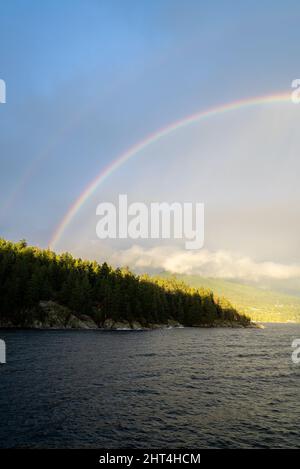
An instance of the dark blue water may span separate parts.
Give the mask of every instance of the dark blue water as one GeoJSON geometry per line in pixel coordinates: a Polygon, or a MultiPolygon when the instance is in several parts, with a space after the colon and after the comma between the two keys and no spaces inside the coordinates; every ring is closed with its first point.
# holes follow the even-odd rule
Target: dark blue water
{"type": "Polygon", "coordinates": [[[300,338],[300,325],[268,325],[265,330],[247,329],[178,329],[144,332],[58,331],[0,331],[0,338],[5,339],[7,346],[7,364],[0,367],[0,447],[103,447],[110,448],[125,447],[132,448],[167,447],[171,448],[276,447],[300,447],[299,425],[300,417],[300,366],[291,362],[291,343],[294,338],[300,338]]]}

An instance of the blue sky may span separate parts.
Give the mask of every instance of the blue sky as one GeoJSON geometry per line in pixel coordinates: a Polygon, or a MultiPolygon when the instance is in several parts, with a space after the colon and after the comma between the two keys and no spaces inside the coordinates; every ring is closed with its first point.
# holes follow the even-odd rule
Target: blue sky
{"type": "MultiPolygon", "coordinates": [[[[46,2],[27,0],[6,0],[1,3],[0,52],[0,78],[5,80],[7,87],[7,103],[0,106],[0,189],[1,193],[0,228],[2,236],[15,240],[25,237],[31,243],[46,246],[53,231],[71,204],[96,174],[125,149],[157,129],[202,109],[242,98],[289,90],[291,81],[300,75],[299,49],[300,37],[300,6],[298,1],[224,1],[208,2],[200,1],[154,0],[150,1],[66,0],[46,2]]],[[[123,168],[120,178],[130,180],[129,168],[123,168]]],[[[111,184],[117,192],[116,182],[112,177],[111,184]]]]}

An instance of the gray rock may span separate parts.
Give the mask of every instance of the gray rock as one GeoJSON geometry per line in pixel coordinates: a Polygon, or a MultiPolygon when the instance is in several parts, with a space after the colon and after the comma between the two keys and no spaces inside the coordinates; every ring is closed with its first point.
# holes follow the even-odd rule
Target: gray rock
{"type": "Polygon", "coordinates": [[[39,304],[40,316],[40,320],[35,320],[33,326],[31,327],[38,328],[71,329],[97,329],[98,327],[96,323],[87,315],[79,315],[77,316],[70,311],[67,307],[62,306],[55,302],[51,301],[41,301],[39,304]]]}

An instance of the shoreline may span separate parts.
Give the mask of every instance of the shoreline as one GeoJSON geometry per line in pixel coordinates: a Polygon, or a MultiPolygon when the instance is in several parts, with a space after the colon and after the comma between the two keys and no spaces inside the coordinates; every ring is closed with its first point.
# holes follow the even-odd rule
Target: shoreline
{"type": "Polygon", "coordinates": [[[110,328],[106,327],[64,327],[48,326],[40,327],[30,326],[26,327],[22,326],[14,326],[6,325],[0,326],[0,331],[69,331],[90,331],[113,332],[148,332],[158,330],[184,329],[188,328],[199,329],[246,329],[265,329],[263,324],[252,323],[248,325],[236,324],[214,324],[192,325],[187,325],[171,326],[166,324],[162,325],[154,324],[156,325],[150,325],[147,327],[113,327],[110,328]]]}
{"type": "Polygon", "coordinates": [[[190,327],[213,328],[219,327],[228,328],[243,328],[247,327],[254,328],[261,328],[253,322],[239,320],[239,318],[234,317],[229,319],[221,318],[215,318],[211,320],[202,321],[187,321],[183,323],[173,318],[163,318],[160,322],[158,317],[156,322],[147,320],[146,318],[130,319],[118,318],[107,315],[102,318],[97,320],[96,316],[79,313],[57,303],[52,301],[40,301],[38,309],[27,310],[27,320],[14,321],[7,319],[0,320],[0,329],[53,330],[91,330],[114,331],[145,331],[190,327]]]}

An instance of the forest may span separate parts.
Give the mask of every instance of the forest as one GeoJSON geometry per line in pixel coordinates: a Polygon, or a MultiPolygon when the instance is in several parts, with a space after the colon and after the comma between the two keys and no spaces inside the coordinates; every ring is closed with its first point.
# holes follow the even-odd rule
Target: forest
{"type": "Polygon", "coordinates": [[[96,262],[75,258],[69,253],[57,254],[51,250],[28,246],[25,240],[14,243],[0,238],[0,324],[7,322],[16,327],[30,327],[36,321],[43,322],[43,312],[40,306],[41,302],[52,301],[66,308],[75,316],[86,315],[94,321],[101,328],[106,320],[131,322],[137,321],[144,326],[155,324],[167,324],[171,319],[185,326],[233,325],[250,326],[250,319],[245,315],[239,313],[227,300],[218,298],[208,289],[190,287],[184,283],[175,279],[168,279],[146,275],[136,275],[127,268],[113,268],[106,263],[100,264],[96,262]]]}

